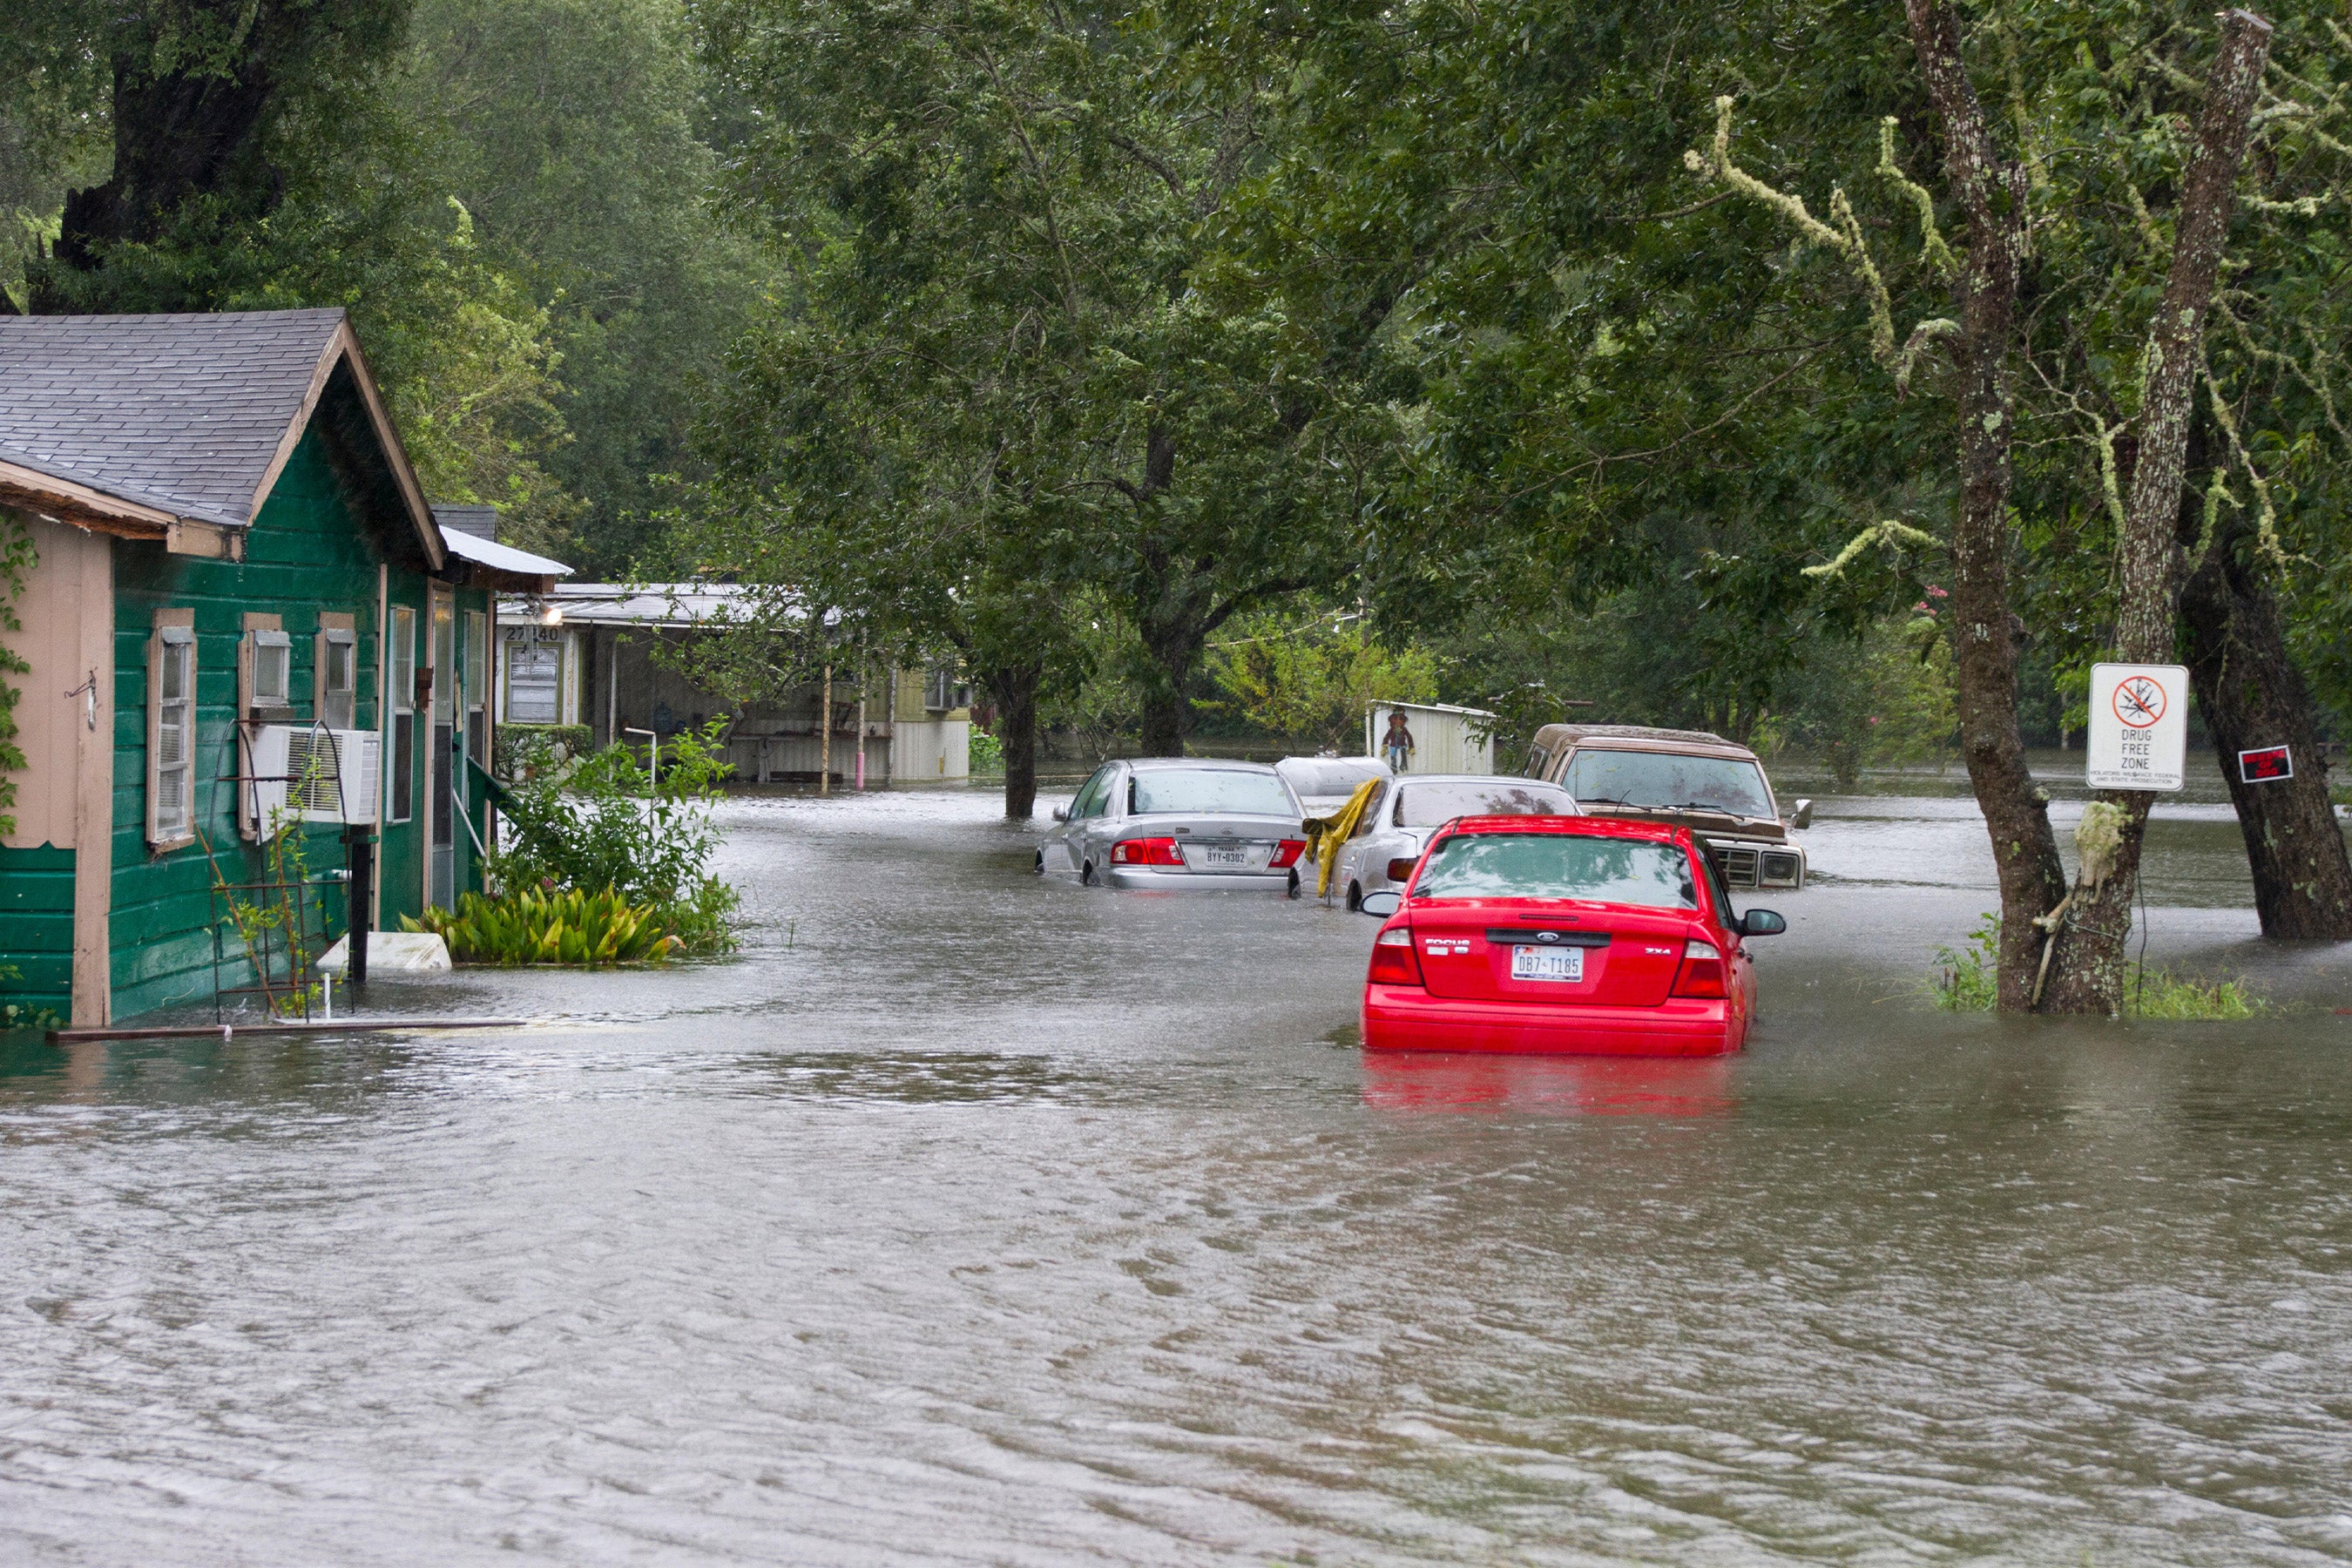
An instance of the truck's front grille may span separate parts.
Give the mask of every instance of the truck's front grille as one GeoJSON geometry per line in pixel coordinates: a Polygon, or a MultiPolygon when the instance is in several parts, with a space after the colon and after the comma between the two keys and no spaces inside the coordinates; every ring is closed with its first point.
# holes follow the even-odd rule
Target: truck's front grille
{"type": "Polygon", "coordinates": [[[1725,879],[1730,886],[1751,889],[1758,886],[1759,855],[1755,849],[1745,847],[1726,847],[1720,851],[1725,879]]]}

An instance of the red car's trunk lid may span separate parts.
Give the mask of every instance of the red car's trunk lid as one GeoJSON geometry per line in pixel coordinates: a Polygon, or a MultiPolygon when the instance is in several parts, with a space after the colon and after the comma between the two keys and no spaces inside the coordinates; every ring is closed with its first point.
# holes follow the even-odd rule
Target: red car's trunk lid
{"type": "Polygon", "coordinates": [[[1424,982],[1431,994],[1446,999],[1547,1002],[1571,1005],[1651,1006],[1665,1002],[1695,919],[1691,913],[1626,906],[1467,900],[1413,905],[1409,916],[1424,982]],[[1580,979],[1514,978],[1513,949],[1580,949],[1580,979]]]}

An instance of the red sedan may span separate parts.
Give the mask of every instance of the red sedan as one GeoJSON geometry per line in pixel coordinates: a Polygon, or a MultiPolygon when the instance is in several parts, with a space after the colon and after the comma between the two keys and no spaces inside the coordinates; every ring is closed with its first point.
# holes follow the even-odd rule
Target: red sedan
{"type": "MultiPolygon", "coordinates": [[[[1743,1046],[1756,1006],[1756,982],[1743,939],[1784,931],[1785,921],[1769,910],[1734,914],[1723,879],[1685,828],[1616,818],[1495,816],[1457,819],[1440,831],[1413,867],[1404,893],[1367,896],[1367,912],[1390,915],[1375,940],[1362,1003],[1362,1039],[1366,1049],[1696,1057],[1731,1054],[1743,1046]]],[[[1408,868],[1399,864],[1391,877],[1404,883],[1408,868]]]]}

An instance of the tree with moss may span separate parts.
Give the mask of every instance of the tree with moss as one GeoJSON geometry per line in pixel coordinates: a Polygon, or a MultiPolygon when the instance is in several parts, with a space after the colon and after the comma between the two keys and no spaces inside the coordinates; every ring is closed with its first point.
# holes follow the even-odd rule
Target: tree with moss
{"type": "MultiPolygon", "coordinates": [[[[1257,257],[1285,271],[1286,293],[1372,325],[1366,340],[1418,384],[1416,482],[1383,498],[1374,602],[1475,614],[1567,592],[1573,610],[1635,587],[1675,599],[1723,635],[1685,661],[1751,681],[1744,711],[1765,710],[1811,624],[1857,637],[1936,580],[1954,595],[1947,622],[1972,776],[2005,868],[2004,998],[2028,1006],[2044,951],[2058,946],[2054,1005],[2095,1009],[2111,1001],[2114,901],[2131,885],[2128,868],[2056,936],[2041,925],[2068,893],[2016,728],[2017,670],[2029,637],[2074,650],[2145,643],[2187,525],[2192,554],[2236,531],[2241,564],[2284,537],[2263,520],[2280,454],[2242,419],[2233,358],[2259,361],[2273,385],[2314,378],[2324,357],[2273,302],[2330,274],[2325,217],[2340,200],[2334,21],[2315,6],[2282,19],[2281,69],[2248,107],[2254,154],[2233,163],[2232,115],[2198,131],[2217,100],[2234,105],[2257,62],[2200,13],[2034,5],[1961,25],[1951,12],[1712,6],[1662,26],[1625,6],[1394,11],[1332,4],[1306,21],[1213,10],[1203,32],[1258,27],[1311,34],[1318,68],[1292,101],[1311,153],[1266,188],[1257,257]],[[2221,301],[2198,282],[2232,256],[2221,301]],[[2190,342],[2170,341],[2195,300],[2190,342]]],[[[2322,397],[2273,430],[2285,451],[2306,445],[2322,397]]],[[[2308,834],[2315,870],[2343,855],[2334,832],[2308,834]]]]}

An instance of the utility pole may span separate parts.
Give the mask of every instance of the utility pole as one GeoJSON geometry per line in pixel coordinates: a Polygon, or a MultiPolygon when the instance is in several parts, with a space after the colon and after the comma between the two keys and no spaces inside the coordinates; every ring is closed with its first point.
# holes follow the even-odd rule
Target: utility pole
{"type": "Polygon", "coordinates": [[[828,660],[824,668],[823,691],[821,702],[819,792],[820,795],[828,795],[830,792],[833,666],[828,660]]]}

